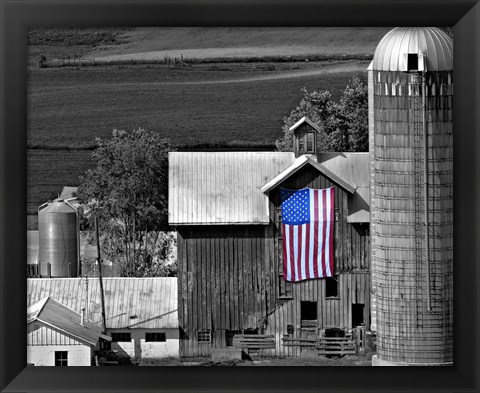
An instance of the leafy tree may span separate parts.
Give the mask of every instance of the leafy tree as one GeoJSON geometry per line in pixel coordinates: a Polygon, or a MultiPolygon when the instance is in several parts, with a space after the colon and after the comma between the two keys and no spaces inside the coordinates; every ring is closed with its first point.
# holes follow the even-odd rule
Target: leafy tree
{"type": "Polygon", "coordinates": [[[96,139],[97,148],[92,155],[96,168],[87,171],[86,176],[82,177],[77,196],[84,209],[88,239],[90,243],[95,243],[95,231],[94,218],[98,217],[102,258],[113,262],[115,272],[122,276],[151,276],[162,275],[166,272],[165,261],[169,256],[174,241],[173,236],[163,232],[167,227],[168,155],[168,151],[172,150],[168,139],[161,139],[156,133],[140,129],[129,132],[114,129],[111,139],[96,139]]]}
{"type": "Polygon", "coordinates": [[[317,148],[318,152],[333,151],[368,151],[368,92],[367,87],[357,76],[349,81],[338,102],[332,101],[330,91],[308,92],[304,87],[303,91],[304,95],[300,103],[288,116],[283,119],[284,123],[282,128],[284,135],[275,142],[278,151],[293,151],[293,133],[288,129],[305,115],[322,129],[317,136],[317,148]]]}

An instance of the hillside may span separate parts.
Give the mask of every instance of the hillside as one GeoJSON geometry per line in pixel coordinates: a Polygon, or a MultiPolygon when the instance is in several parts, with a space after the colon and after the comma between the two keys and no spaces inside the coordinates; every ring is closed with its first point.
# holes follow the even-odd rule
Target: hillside
{"type": "Polygon", "coordinates": [[[389,29],[364,27],[359,28],[325,27],[290,27],[286,28],[218,27],[213,28],[193,27],[181,28],[137,28],[120,33],[117,38],[120,44],[98,46],[87,55],[95,57],[116,59],[121,58],[162,58],[166,56],[190,58],[216,58],[220,57],[259,58],[266,56],[332,55],[353,54],[363,55],[368,54],[373,54],[376,44],[389,29]]]}

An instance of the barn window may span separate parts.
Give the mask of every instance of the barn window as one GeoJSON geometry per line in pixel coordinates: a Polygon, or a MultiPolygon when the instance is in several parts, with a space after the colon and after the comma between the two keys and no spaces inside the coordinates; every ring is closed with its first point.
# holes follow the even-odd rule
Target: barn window
{"type": "Polygon", "coordinates": [[[308,132],[306,135],[306,152],[309,153],[314,153],[314,136],[313,132],[308,132]]]}
{"type": "Polygon", "coordinates": [[[148,342],[166,342],[166,335],[165,333],[155,332],[153,333],[146,333],[145,336],[145,341],[148,342]]]}
{"type": "Polygon", "coordinates": [[[337,298],[338,296],[338,285],[337,276],[332,276],[334,277],[327,277],[325,282],[326,286],[326,292],[325,294],[326,298],[337,298]]]}
{"type": "Polygon", "coordinates": [[[302,301],[301,304],[301,320],[317,320],[317,302],[307,301],[302,301]]]}
{"type": "Polygon", "coordinates": [[[131,340],[131,333],[129,332],[121,332],[119,333],[112,333],[112,342],[130,342],[131,340]]]}
{"type": "Polygon", "coordinates": [[[284,279],[283,272],[278,274],[278,297],[280,298],[287,299],[291,299],[292,297],[292,283],[284,279]]]}
{"type": "Polygon", "coordinates": [[[360,326],[364,324],[364,304],[357,304],[353,303],[352,306],[352,327],[360,326]]]}
{"type": "Polygon", "coordinates": [[[212,341],[211,338],[211,330],[207,329],[208,330],[204,330],[198,331],[197,341],[199,342],[203,342],[208,343],[212,341]]]}
{"type": "Polygon", "coordinates": [[[68,366],[68,351],[55,351],[55,366],[68,366]]]}
{"type": "Polygon", "coordinates": [[[233,337],[236,335],[241,335],[243,331],[239,330],[226,330],[226,345],[229,346],[233,346],[233,337]]]}
{"type": "Polygon", "coordinates": [[[276,216],[277,226],[279,229],[277,232],[277,246],[278,264],[277,268],[278,276],[278,298],[285,299],[292,299],[292,283],[284,279],[283,270],[283,234],[281,228],[282,216],[281,212],[281,208],[276,208],[276,216]]]}
{"type": "Polygon", "coordinates": [[[290,324],[288,324],[287,327],[287,334],[292,335],[294,334],[294,326],[290,324]]]}

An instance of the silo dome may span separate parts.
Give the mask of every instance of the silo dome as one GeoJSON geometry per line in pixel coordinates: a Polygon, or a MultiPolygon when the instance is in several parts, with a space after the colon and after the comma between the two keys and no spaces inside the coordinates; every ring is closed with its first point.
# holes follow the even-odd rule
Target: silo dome
{"type": "Polygon", "coordinates": [[[380,71],[410,71],[410,66],[415,60],[415,55],[418,55],[418,71],[444,71],[453,70],[453,44],[451,38],[439,28],[431,27],[397,27],[388,32],[382,39],[378,45],[375,52],[373,62],[373,69],[380,71]]]}

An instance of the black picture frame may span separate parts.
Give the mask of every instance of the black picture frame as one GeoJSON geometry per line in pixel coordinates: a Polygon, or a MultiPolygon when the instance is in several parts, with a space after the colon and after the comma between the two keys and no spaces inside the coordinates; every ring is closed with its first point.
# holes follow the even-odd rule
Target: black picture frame
{"type": "Polygon", "coordinates": [[[470,0],[381,0],[341,0],[317,1],[313,0],[201,1],[77,1],[30,1],[0,0],[1,56],[1,118],[0,261],[0,390],[7,392],[73,391],[106,392],[177,392],[184,391],[227,392],[344,391],[361,392],[394,391],[479,392],[479,338],[479,218],[480,44],[480,3],[470,0]],[[455,323],[453,367],[327,368],[305,367],[276,368],[242,367],[80,368],[26,367],[26,326],[25,322],[26,290],[25,269],[26,247],[26,79],[26,27],[31,26],[57,26],[61,25],[144,26],[454,26],[454,231],[454,309],[455,323]]]}

